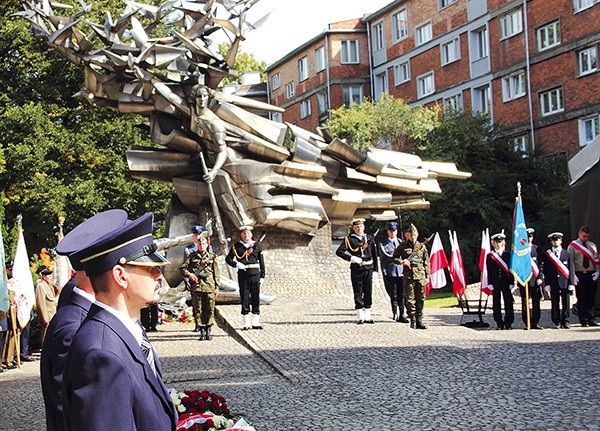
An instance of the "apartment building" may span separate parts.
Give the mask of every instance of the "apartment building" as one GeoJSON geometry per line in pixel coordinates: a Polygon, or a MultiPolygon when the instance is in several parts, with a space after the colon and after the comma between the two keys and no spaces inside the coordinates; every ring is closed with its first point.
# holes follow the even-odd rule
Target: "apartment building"
{"type": "Polygon", "coordinates": [[[364,18],[371,44],[371,76],[374,100],[385,92],[401,98],[411,105],[440,103],[449,108],[488,113],[491,121],[506,124],[508,136],[514,138],[516,147],[527,153],[538,147],[548,153],[565,152],[571,157],[600,134],[600,94],[598,90],[598,47],[600,40],[600,0],[396,0],[364,18]]]}
{"type": "Polygon", "coordinates": [[[354,101],[359,103],[371,93],[367,25],[360,18],[330,24],[326,30],[267,67],[267,79],[270,103],[285,108],[285,113],[272,115],[272,119],[291,123],[312,131],[329,118],[329,110],[354,101]]]}

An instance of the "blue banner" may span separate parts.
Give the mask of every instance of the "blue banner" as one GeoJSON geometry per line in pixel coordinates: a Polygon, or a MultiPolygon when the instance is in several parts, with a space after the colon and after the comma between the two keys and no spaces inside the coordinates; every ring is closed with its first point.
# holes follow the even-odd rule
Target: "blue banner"
{"type": "Polygon", "coordinates": [[[526,225],[522,205],[520,193],[516,200],[513,218],[512,243],[510,263],[510,272],[514,275],[515,283],[525,285],[532,276],[532,268],[530,250],[526,225]]]}

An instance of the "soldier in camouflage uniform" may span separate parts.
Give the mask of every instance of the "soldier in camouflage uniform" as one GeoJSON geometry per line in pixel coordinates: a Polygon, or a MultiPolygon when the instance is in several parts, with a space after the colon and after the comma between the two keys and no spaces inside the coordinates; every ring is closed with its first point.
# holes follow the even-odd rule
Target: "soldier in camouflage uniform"
{"type": "Polygon", "coordinates": [[[407,240],[400,244],[394,253],[394,257],[404,266],[404,290],[407,312],[410,322],[410,328],[425,329],[427,328],[423,321],[423,311],[425,296],[425,289],[430,273],[430,267],[429,254],[424,244],[418,242],[418,229],[412,223],[405,231],[405,239],[407,240]]]}
{"type": "Polygon", "coordinates": [[[195,304],[194,310],[197,310],[196,320],[200,322],[200,340],[212,340],[211,327],[214,323],[214,313],[215,301],[218,291],[220,282],[219,275],[219,270],[215,254],[209,251],[208,234],[204,232],[200,234],[197,242],[198,250],[191,253],[186,259],[179,269],[182,276],[188,278],[192,286],[192,300],[195,304]]]}

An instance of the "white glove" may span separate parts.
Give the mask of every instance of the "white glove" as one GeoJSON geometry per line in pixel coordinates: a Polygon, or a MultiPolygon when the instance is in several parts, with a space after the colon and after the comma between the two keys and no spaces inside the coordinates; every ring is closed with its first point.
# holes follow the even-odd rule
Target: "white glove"
{"type": "Polygon", "coordinates": [[[538,279],[537,278],[536,283],[538,286],[542,285],[543,281],[542,279],[538,279]]]}
{"type": "Polygon", "coordinates": [[[552,288],[548,285],[546,285],[545,287],[544,285],[544,290],[548,293],[550,293],[551,289],[552,288]]]}
{"type": "Polygon", "coordinates": [[[239,270],[245,270],[247,269],[247,265],[244,264],[240,262],[237,262],[236,264],[236,268],[239,270]]]}
{"type": "Polygon", "coordinates": [[[377,276],[377,272],[375,271],[373,271],[372,274],[372,279],[374,280],[377,276]]]}
{"type": "Polygon", "coordinates": [[[600,276],[600,271],[597,271],[593,273],[592,277],[593,281],[597,281],[600,276]]]}
{"type": "Polygon", "coordinates": [[[573,285],[569,285],[568,287],[568,291],[572,294],[575,290],[575,286],[573,285]]]}
{"type": "Polygon", "coordinates": [[[511,293],[513,293],[513,294],[518,290],[518,286],[510,285],[509,286],[511,293]]]}
{"type": "Polygon", "coordinates": [[[362,264],[362,259],[360,257],[356,256],[351,256],[350,262],[352,263],[361,264],[362,264]]]}
{"type": "Polygon", "coordinates": [[[264,278],[260,278],[259,282],[259,286],[262,286],[265,280],[264,278]]]}
{"type": "Polygon", "coordinates": [[[492,284],[488,284],[489,291],[490,290],[494,291],[492,290],[494,290],[494,286],[492,284]]]}

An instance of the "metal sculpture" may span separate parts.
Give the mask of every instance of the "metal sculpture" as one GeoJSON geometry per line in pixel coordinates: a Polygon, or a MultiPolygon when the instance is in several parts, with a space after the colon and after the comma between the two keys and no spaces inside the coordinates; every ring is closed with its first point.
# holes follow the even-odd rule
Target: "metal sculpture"
{"type": "Polygon", "coordinates": [[[373,148],[365,155],[331,135],[326,128],[315,134],[292,125],[272,121],[255,113],[283,112],[279,107],[214,90],[224,77],[234,75],[234,61],[248,24],[244,21],[248,10],[257,0],[170,0],[155,6],[127,0],[124,13],[115,20],[107,13],[104,25],[83,19],[92,7],[79,0],[82,9],[67,16],[55,15],[53,7],[66,9],[65,5],[42,0],[28,0],[19,15],[30,21],[33,32],[73,63],[83,63],[85,70],[85,89],[77,94],[95,105],[110,107],[124,113],[136,113],[148,118],[152,141],[163,148],[130,148],[126,154],[133,177],[172,182],[180,199],[189,210],[197,214],[201,205],[209,202],[209,183],[219,207],[235,225],[272,226],[310,235],[330,221],[334,227],[345,226],[354,217],[387,220],[395,218],[397,209],[427,208],[429,204],[423,197],[424,192],[441,193],[436,177],[467,178],[470,174],[458,171],[453,163],[426,163],[417,156],[373,148]],[[230,49],[223,59],[210,50],[210,39],[217,31],[227,33],[232,41],[230,49]],[[200,163],[200,153],[207,158],[209,169],[203,170],[200,163]],[[283,146],[287,135],[292,136],[291,150],[283,146]]]}

